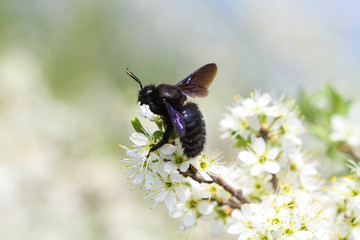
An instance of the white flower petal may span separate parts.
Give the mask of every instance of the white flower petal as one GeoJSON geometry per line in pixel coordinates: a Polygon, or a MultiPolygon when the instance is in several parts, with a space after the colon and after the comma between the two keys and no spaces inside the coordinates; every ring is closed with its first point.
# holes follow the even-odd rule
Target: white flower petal
{"type": "Polygon", "coordinates": [[[254,165],[252,168],[251,166],[250,173],[252,176],[257,176],[261,173],[263,169],[263,165],[259,164],[254,165]]]}
{"type": "Polygon", "coordinates": [[[229,117],[222,119],[220,122],[220,126],[225,129],[232,129],[237,127],[237,123],[238,124],[236,119],[231,117],[229,117]]]}
{"type": "Polygon", "coordinates": [[[174,187],[174,189],[177,195],[177,199],[178,198],[180,203],[184,203],[186,201],[186,197],[184,189],[182,187],[178,186],[179,187],[174,187]]]}
{"type": "Polygon", "coordinates": [[[273,148],[269,150],[267,156],[267,158],[274,160],[278,155],[280,151],[278,148],[273,148]]]}
{"type": "Polygon", "coordinates": [[[256,153],[256,154],[261,156],[265,152],[266,146],[265,141],[261,138],[256,138],[254,141],[253,146],[252,144],[253,149],[256,153]]]}
{"type": "Polygon", "coordinates": [[[246,109],[252,109],[256,107],[256,105],[253,99],[248,98],[244,100],[243,105],[246,109]]]}
{"type": "MultiPolygon", "coordinates": [[[[236,209],[231,212],[231,216],[235,219],[239,221],[243,221],[244,218],[242,212],[237,209],[236,209]]],[[[245,205],[242,206],[245,207],[245,205]]]]}
{"type": "Polygon", "coordinates": [[[272,161],[267,161],[265,164],[265,168],[267,172],[274,174],[277,174],[280,170],[280,164],[278,162],[272,161]]]}
{"type": "MultiPolygon", "coordinates": [[[[236,117],[240,117],[241,119],[246,117],[249,116],[249,111],[243,107],[242,106],[238,106],[236,107],[231,110],[234,116],[236,117]]],[[[238,121],[235,121],[235,128],[238,123],[238,121]]],[[[234,120],[236,120],[235,118],[234,120]]]]}
{"type": "Polygon", "coordinates": [[[252,152],[248,151],[243,151],[239,153],[238,156],[241,161],[248,165],[255,163],[258,159],[256,155],[252,152]]]}
{"type": "Polygon", "coordinates": [[[274,117],[275,118],[279,116],[280,115],[279,108],[278,106],[271,106],[273,107],[269,107],[265,109],[264,110],[265,114],[271,117],[274,117]]]}
{"type": "Polygon", "coordinates": [[[196,214],[193,212],[189,212],[191,213],[186,214],[183,219],[183,224],[187,227],[191,227],[195,225],[196,221],[196,214]]]}
{"type": "Polygon", "coordinates": [[[341,141],[345,139],[343,133],[339,132],[332,132],[329,137],[332,141],[336,142],[337,141],[341,141]]]}
{"type": "Polygon", "coordinates": [[[140,133],[133,133],[132,135],[131,133],[130,139],[133,143],[140,146],[144,146],[149,144],[149,139],[144,134],[140,133]]]}
{"type": "Polygon", "coordinates": [[[155,176],[152,174],[147,174],[145,181],[145,185],[146,189],[150,190],[154,186],[155,176]]]}
{"type": "Polygon", "coordinates": [[[165,155],[169,155],[173,154],[176,150],[177,149],[176,146],[175,146],[171,144],[166,144],[164,145],[159,149],[160,153],[164,154],[165,155]]]}
{"type": "Polygon", "coordinates": [[[241,212],[243,216],[247,216],[248,217],[252,215],[253,214],[253,210],[254,204],[245,204],[241,206],[241,212]]]}
{"type": "Polygon", "coordinates": [[[313,239],[313,235],[310,231],[306,231],[305,230],[301,231],[298,231],[293,234],[294,239],[303,240],[309,240],[313,239]]]}
{"type": "Polygon", "coordinates": [[[212,181],[213,180],[205,171],[201,171],[199,172],[202,177],[207,181],[212,181]]]}
{"type": "Polygon", "coordinates": [[[165,163],[164,166],[164,171],[168,173],[178,172],[177,171],[177,165],[170,161],[169,161],[165,163]]]}
{"type": "Polygon", "coordinates": [[[236,223],[234,224],[229,226],[228,230],[226,231],[230,234],[239,234],[245,231],[246,227],[241,223],[236,223]]]}
{"type": "Polygon", "coordinates": [[[171,173],[170,176],[171,181],[175,183],[178,183],[182,181],[183,180],[183,176],[181,174],[177,173],[171,173]]]}
{"type": "Polygon", "coordinates": [[[205,201],[201,201],[198,205],[198,210],[201,214],[206,215],[210,214],[213,211],[214,207],[210,202],[205,201]]]}
{"type": "Polygon", "coordinates": [[[170,193],[169,193],[167,197],[165,199],[165,204],[169,211],[169,213],[172,213],[175,209],[175,207],[177,203],[177,199],[175,195],[173,194],[176,194],[172,192],[170,193]]]}
{"type": "Polygon", "coordinates": [[[224,225],[223,221],[221,219],[217,219],[219,220],[216,220],[213,224],[211,228],[211,233],[213,237],[219,237],[217,236],[221,235],[222,231],[223,231],[224,225]]]}
{"type": "Polygon", "coordinates": [[[187,161],[183,163],[180,165],[180,171],[183,172],[187,171],[190,165],[189,161],[187,161]]]}
{"type": "Polygon", "coordinates": [[[258,105],[261,107],[265,107],[266,106],[270,103],[272,99],[270,94],[266,93],[264,94],[260,97],[258,101],[258,105]]]}
{"type": "Polygon", "coordinates": [[[156,196],[154,199],[156,203],[161,202],[165,201],[164,200],[167,196],[169,192],[168,191],[164,191],[162,192],[157,195],[156,196]]]}
{"type": "Polygon", "coordinates": [[[346,123],[346,121],[344,117],[339,114],[336,114],[332,116],[330,122],[331,120],[331,125],[333,129],[338,130],[339,130],[343,129],[346,123]]]}

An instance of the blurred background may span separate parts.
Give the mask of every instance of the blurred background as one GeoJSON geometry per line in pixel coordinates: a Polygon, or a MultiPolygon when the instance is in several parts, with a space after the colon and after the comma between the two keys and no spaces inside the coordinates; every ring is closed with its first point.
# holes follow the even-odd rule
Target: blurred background
{"type": "Polygon", "coordinates": [[[126,75],[126,67],[130,68],[144,83],[176,83],[204,64],[215,62],[218,66],[218,73],[207,98],[196,100],[206,120],[208,137],[207,150],[222,149],[226,160],[234,155],[230,150],[230,141],[219,139],[218,123],[235,94],[246,96],[255,88],[296,97],[301,88],[316,89],[329,82],[350,97],[358,97],[360,65],[360,18],[358,12],[360,3],[353,0],[345,4],[338,1],[237,1],[187,0],[181,1],[111,0],[107,1],[85,0],[0,0],[0,239],[35,239],[40,240],[87,239],[202,239],[211,235],[198,228],[184,235],[177,233],[177,220],[169,220],[163,205],[151,210],[152,202],[141,199],[141,194],[129,191],[130,186],[119,169],[118,159],[125,156],[118,144],[130,145],[128,137],[133,131],[130,123],[139,108],[136,102],[139,85],[126,75]]]}

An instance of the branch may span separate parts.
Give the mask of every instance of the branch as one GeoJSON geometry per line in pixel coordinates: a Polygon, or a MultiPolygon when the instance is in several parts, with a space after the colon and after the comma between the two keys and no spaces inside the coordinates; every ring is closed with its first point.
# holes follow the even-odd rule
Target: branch
{"type": "Polygon", "coordinates": [[[271,180],[273,188],[275,192],[275,194],[278,190],[278,179],[276,174],[272,174],[272,179],[271,180]]]}
{"type": "MultiPolygon", "coordinates": [[[[262,137],[266,144],[267,140],[268,142],[269,137],[268,126],[266,122],[265,122],[259,132],[259,136],[262,137]]],[[[271,181],[275,194],[278,190],[278,179],[276,175],[277,174],[272,174],[272,178],[271,181]]]]}
{"type": "Polygon", "coordinates": [[[356,156],[356,155],[353,150],[352,147],[346,144],[343,144],[339,146],[340,151],[341,151],[353,159],[354,161],[359,162],[360,162],[360,157],[356,156]]]}
{"type": "MultiPolygon", "coordinates": [[[[245,203],[249,203],[249,202],[243,194],[242,190],[240,189],[236,189],[229,184],[223,179],[220,176],[210,173],[207,174],[212,178],[212,182],[211,180],[206,180],[201,176],[199,172],[195,172],[194,170],[190,169],[189,168],[186,172],[182,172],[178,170],[180,174],[181,174],[185,177],[189,177],[196,181],[200,183],[206,183],[210,184],[211,183],[215,183],[221,186],[225,190],[230,193],[233,197],[240,201],[240,203],[236,205],[236,208],[240,208],[238,207],[245,203]]],[[[222,205],[226,205],[223,203],[228,201],[223,201],[222,205]]],[[[229,206],[231,205],[227,204],[225,204],[229,206]]]]}
{"type": "Polygon", "coordinates": [[[178,172],[185,177],[189,177],[196,181],[200,183],[206,183],[210,184],[214,182],[215,181],[209,181],[204,179],[199,172],[196,172],[190,169],[186,170],[188,171],[182,172],[178,169],[178,172]]]}
{"type": "MultiPolygon", "coordinates": [[[[212,201],[217,202],[219,206],[223,206],[226,205],[233,209],[240,209],[242,205],[242,203],[237,202],[231,199],[219,199],[211,198],[210,201],[212,201]]],[[[206,200],[210,200],[208,199],[203,199],[206,200]]]]}
{"type": "Polygon", "coordinates": [[[221,186],[234,197],[240,201],[240,203],[249,203],[249,201],[243,195],[243,191],[240,189],[236,189],[229,184],[223,179],[220,176],[210,173],[207,174],[212,178],[214,182],[221,186]]]}

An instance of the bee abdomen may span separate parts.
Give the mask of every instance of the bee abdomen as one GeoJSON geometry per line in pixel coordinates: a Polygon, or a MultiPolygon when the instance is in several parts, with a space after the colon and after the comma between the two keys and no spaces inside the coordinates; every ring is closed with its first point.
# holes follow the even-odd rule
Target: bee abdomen
{"type": "Polygon", "coordinates": [[[182,113],[185,124],[185,135],[180,138],[185,155],[190,158],[194,157],[200,153],[201,153],[204,147],[206,136],[205,122],[204,122],[202,114],[198,107],[195,103],[188,102],[184,105],[182,113]]]}

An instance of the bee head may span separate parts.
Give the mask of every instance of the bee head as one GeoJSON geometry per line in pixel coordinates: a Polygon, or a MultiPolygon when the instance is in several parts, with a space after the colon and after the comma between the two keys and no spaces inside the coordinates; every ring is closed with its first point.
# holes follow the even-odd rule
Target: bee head
{"type": "Polygon", "coordinates": [[[138,101],[140,104],[141,105],[146,104],[147,106],[150,102],[154,102],[153,101],[155,90],[155,85],[150,85],[146,86],[139,91],[138,97],[138,101]]]}

